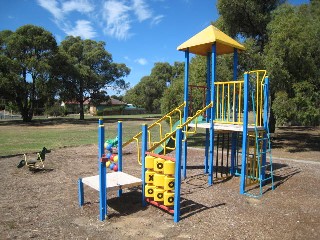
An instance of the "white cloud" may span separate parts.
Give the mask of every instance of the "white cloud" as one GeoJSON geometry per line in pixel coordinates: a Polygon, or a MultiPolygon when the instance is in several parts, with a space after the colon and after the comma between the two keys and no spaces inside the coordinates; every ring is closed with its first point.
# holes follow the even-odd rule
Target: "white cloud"
{"type": "Polygon", "coordinates": [[[91,24],[92,23],[86,20],[77,20],[75,26],[71,28],[66,28],[63,30],[67,33],[66,34],[74,36],[80,36],[81,38],[88,39],[94,38],[96,35],[96,33],[91,24]]]}
{"type": "Polygon", "coordinates": [[[87,0],[74,0],[59,2],[56,0],[38,0],[38,4],[42,7],[49,11],[54,17],[54,21],[58,26],[62,30],[68,35],[79,36],[85,39],[89,39],[94,37],[97,35],[96,32],[92,26],[92,23],[88,20],[75,20],[75,24],[67,18],[69,13],[75,11],[86,14],[90,13],[94,10],[94,6],[87,0]]]}
{"type": "Polygon", "coordinates": [[[49,11],[57,20],[62,20],[63,18],[63,13],[59,7],[58,6],[58,2],[55,0],[38,0],[38,4],[42,7],[49,11]]]}
{"type": "Polygon", "coordinates": [[[125,2],[121,2],[114,0],[113,0],[105,2],[103,8],[103,19],[106,21],[107,25],[104,31],[107,34],[115,37],[119,39],[127,39],[129,35],[129,31],[131,27],[130,20],[130,14],[129,16],[130,7],[129,7],[123,3],[125,2]]]}
{"type": "Polygon", "coordinates": [[[137,17],[140,22],[143,21],[152,17],[152,12],[149,8],[144,0],[133,0],[133,10],[137,17]]]}
{"type": "Polygon", "coordinates": [[[88,13],[93,11],[94,9],[94,7],[89,1],[85,0],[72,0],[62,3],[62,11],[66,13],[74,11],[77,11],[81,13],[88,13]]]}
{"type": "Polygon", "coordinates": [[[144,58],[139,58],[134,61],[140,64],[140,65],[144,65],[148,64],[148,61],[144,58]]]}
{"type": "Polygon", "coordinates": [[[164,15],[159,15],[155,17],[152,19],[151,25],[156,25],[160,23],[164,17],[164,15]]]}
{"type": "Polygon", "coordinates": [[[97,31],[93,27],[93,21],[99,26],[102,26],[103,33],[124,41],[129,38],[134,34],[131,31],[133,22],[140,22],[148,20],[150,25],[158,25],[162,20],[165,15],[159,15],[155,16],[152,9],[151,9],[146,0],[103,0],[99,1],[89,0],[37,0],[38,4],[52,14],[54,18],[53,20],[59,28],[69,35],[80,36],[84,38],[92,38],[97,36],[97,31]],[[73,19],[78,15],[70,14],[74,12],[82,13],[81,19],[73,19]],[[94,11],[97,9],[102,9],[99,11],[94,11]]]}

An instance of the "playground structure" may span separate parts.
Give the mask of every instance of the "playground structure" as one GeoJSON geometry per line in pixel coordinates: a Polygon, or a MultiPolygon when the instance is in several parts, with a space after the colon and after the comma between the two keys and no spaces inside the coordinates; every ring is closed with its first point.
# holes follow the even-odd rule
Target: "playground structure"
{"type": "MultiPolygon", "coordinates": [[[[122,122],[118,123],[118,174],[122,173],[122,149],[132,142],[137,142],[138,160],[142,167],[141,180],[134,178],[122,185],[119,178],[116,185],[120,197],[122,188],[142,185],[142,205],[145,206],[147,202],[164,210],[174,215],[174,221],[178,222],[180,218],[180,196],[181,178],[185,179],[187,175],[187,161],[188,137],[201,129],[205,130],[204,172],[208,177],[208,184],[212,185],[217,180],[233,176],[240,176],[240,194],[244,194],[254,197],[260,197],[264,192],[263,187],[270,181],[273,190],[273,175],[270,136],[268,126],[269,94],[269,79],[265,70],[246,71],[243,79],[238,79],[237,67],[238,63],[238,53],[245,50],[243,46],[213,26],[209,26],[179,46],[178,50],[185,52],[184,102],[167,114],[149,126],[143,125],[142,130],[122,145],[122,122]],[[207,73],[206,86],[189,85],[189,63],[190,53],[207,56],[207,73]],[[216,76],[216,55],[229,54],[233,53],[234,72],[232,81],[217,81],[216,76]],[[205,98],[203,108],[198,110],[190,110],[189,88],[202,90],[205,98]],[[174,157],[166,155],[175,149],[174,157]],[[170,123],[166,129],[164,122],[170,123]],[[267,153],[270,157],[267,164],[267,153]]],[[[100,119],[99,124],[99,175],[95,176],[96,186],[99,177],[99,187],[93,187],[100,191],[100,220],[104,220],[106,213],[106,190],[116,188],[108,183],[112,181],[110,173],[106,174],[106,162],[104,158],[104,128],[100,119]]],[[[79,204],[83,206],[83,183],[92,187],[92,183],[87,182],[88,178],[79,179],[79,204]]],[[[133,177],[129,175],[124,177],[133,177]]]]}

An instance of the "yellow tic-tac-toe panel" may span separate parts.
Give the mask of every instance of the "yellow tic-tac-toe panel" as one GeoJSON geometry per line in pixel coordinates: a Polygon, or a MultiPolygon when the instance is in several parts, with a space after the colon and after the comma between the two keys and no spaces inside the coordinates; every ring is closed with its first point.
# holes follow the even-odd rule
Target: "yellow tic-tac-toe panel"
{"type": "Polygon", "coordinates": [[[174,184],[175,184],[174,182],[175,178],[170,176],[165,176],[164,181],[164,189],[167,190],[174,190],[174,184]]]}
{"type": "Polygon", "coordinates": [[[164,165],[165,160],[161,158],[155,158],[154,161],[154,171],[163,173],[164,165]]]}
{"type": "Polygon", "coordinates": [[[164,197],[164,189],[162,188],[155,188],[154,193],[154,200],[157,201],[163,201],[164,197]]]}

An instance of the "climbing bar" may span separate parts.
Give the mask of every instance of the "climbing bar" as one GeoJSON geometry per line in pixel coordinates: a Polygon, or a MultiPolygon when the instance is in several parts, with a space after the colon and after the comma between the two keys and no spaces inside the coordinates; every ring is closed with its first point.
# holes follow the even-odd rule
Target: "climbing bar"
{"type": "MultiPolygon", "coordinates": [[[[186,122],[178,126],[182,128],[183,128],[189,124],[198,117],[204,112],[208,109],[212,107],[212,103],[206,106],[206,107],[202,109],[197,111],[197,112],[193,117],[189,117],[186,122]]],[[[166,137],[165,137],[160,141],[152,146],[148,151],[151,152],[154,150],[168,139],[176,134],[176,129],[170,133],[168,133],[166,137]]],[[[186,135],[188,134],[188,130],[184,131],[183,131],[186,135]]],[[[166,149],[165,147],[164,150],[166,149]]]]}
{"type": "MultiPolygon", "coordinates": [[[[186,103],[185,102],[181,104],[181,105],[174,109],[170,112],[159,119],[148,127],[148,138],[149,146],[151,147],[156,144],[158,147],[159,145],[158,144],[159,142],[164,143],[163,139],[167,139],[167,133],[164,134],[162,122],[169,118],[170,132],[174,132],[173,131],[172,115],[178,113],[179,117],[180,124],[182,124],[182,110],[186,103]],[[152,129],[157,126],[159,126],[159,132],[158,132],[160,141],[156,142],[152,142],[152,136],[151,129],[152,129]]],[[[137,148],[138,162],[141,166],[141,162],[140,141],[142,134],[142,132],[139,132],[121,146],[123,148],[129,144],[134,141],[136,141],[137,148]]],[[[169,136],[175,141],[174,136],[173,134],[169,136]]],[[[165,151],[165,144],[162,145],[165,151]]]]}
{"type": "Polygon", "coordinates": [[[254,113],[255,120],[254,122],[256,126],[263,126],[263,117],[262,119],[263,113],[263,109],[264,91],[264,87],[266,75],[266,70],[256,70],[248,72],[249,76],[249,80],[252,85],[251,90],[254,97],[252,101],[252,105],[256,107],[253,109],[254,113]]]}
{"type": "Polygon", "coordinates": [[[241,114],[243,107],[243,101],[241,101],[244,80],[240,81],[215,82],[215,87],[216,113],[216,117],[215,122],[221,123],[238,124],[243,124],[241,114]]]}
{"type": "MultiPolygon", "coordinates": [[[[174,109],[170,112],[163,116],[163,117],[159,119],[148,127],[148,131],[149,130],[156,126],[161,122],[173,115],[174,113],[179,112],[180,118],[181,120],[182,118],[182,113],[181,109],[185,106],[185,103],[182,103],[181,105],[174,109]]],[[[122,147],[124,147],[126,146],[137,138],[141,137],[142,133],[143,132],[140,132],[138,133],[122,145],[122,147]]],[[[181,121],[182,123],[182,120],[181,121]]]]}

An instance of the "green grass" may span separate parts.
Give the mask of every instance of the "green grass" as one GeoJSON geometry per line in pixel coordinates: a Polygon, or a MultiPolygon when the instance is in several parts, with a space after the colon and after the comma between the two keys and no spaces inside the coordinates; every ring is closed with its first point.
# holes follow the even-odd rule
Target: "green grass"
{"type": "MultiPolygon", "coordinates": [[[[97,139],[98,117],[91,117],[81,121],[71,117],[65,118],[54,118],[50,119],[42,118],[36,118],[33,122],[28,124],[24,123],[20,120],[0,121],[0,156],[7,156],[40,151],[44,146],[49,149],[55,149],[63,147],[77,146],[91,144],[97,144],[97,139]]],[[[123,121],[123,141],[126,141],[135,134],[141,131],[141,124],[145,123],[150,125],[154,121],[154,117],[159,117],[154,115],[127,115],[123,116],[116,116],[104,117],[105,127],[105,139],[115,138],[117,135],[117,121],[119,120],[123,121]]]]}

